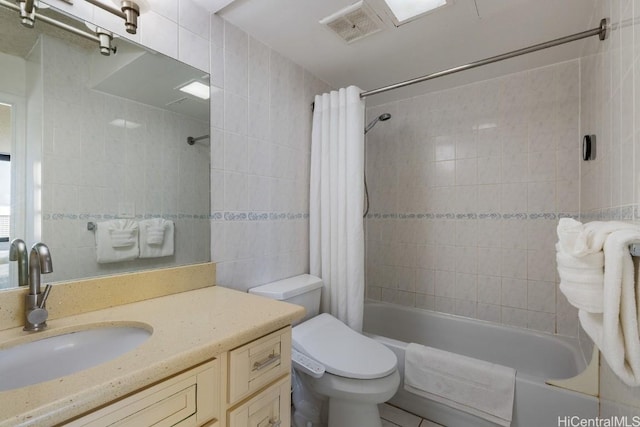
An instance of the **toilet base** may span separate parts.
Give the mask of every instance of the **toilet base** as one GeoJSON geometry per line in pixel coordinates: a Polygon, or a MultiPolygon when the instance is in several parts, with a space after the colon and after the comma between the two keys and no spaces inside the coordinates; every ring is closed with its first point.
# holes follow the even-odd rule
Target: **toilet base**
{"type": "Polygon", "coordinates": [[[355,402],[337,398],[329,398],[329,427],[351,427],[355,426],[382,427],[377,404],[355,402]]]}
{"type": "Polygon", "coordinates": [[[328,419],[328,427],[382,427],[377,405],[388,400],[395,394],[400,382],[399,374],[397,370],[385,377],[366,380],[353,379],[341,377],[326,373],[322,377],[317,379],[301,374],[312,390],[319,395],[329,398],[328,419]]]}

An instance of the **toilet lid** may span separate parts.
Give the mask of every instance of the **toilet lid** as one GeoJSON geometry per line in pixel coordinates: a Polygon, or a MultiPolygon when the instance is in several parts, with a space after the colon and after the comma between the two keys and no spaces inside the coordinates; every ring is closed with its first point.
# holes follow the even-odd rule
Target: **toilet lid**
{"type": "Polygon", "coordinates": [[[379,378],[389,375],[397,368],[397,358],[392,351],[380,343],[356,332],[334,317],[325,313],[310,319],[294,327],[292,333],[293,347],[297,350],[316,360],[325,366],[325,370],[332,374],[344,377],[358,379],[370,379],[379,378]]]}

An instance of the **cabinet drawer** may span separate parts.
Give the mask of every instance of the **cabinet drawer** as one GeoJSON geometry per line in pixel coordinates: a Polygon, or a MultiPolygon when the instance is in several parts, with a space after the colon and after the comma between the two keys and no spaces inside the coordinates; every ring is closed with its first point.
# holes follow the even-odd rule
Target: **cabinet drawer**
{"type": "Polygon", "coordinates": [[[87,426],[94,427],[116,426],[123,427],[155,426],[159,427],[178,426],[184,427],[195,426],[207,420],[219,417],[220,410],[219,405],[219,360],[212,361],[107,406],[73,421],[65,425],[73,427],[87,426]]]}
{"type": "Polygon", "coordinates": [[[233,404],[257,390],[280,376],[289,372],[291,368],[291,328],[287,327],[229,352],[229,388],[228,403],[233,404]]]}
{"type": "Polygon", "coordinates": [[[228,413],[228,427],[273,427],[277,426],[284,427],[290,425],[290,377],[287,376],[228,413]]]}
{"type": "MultiPolygon", "coordinates": [[[[196,385],[192,384],[186,388],[164,398],[155,395],[113,413],[113,417],[117,419],[125,417],[112,425],[119,427],[135,427],[144,425],[146,426],[169,427],[175,425],[186,418],[196,413],[196,385]],[[163,400],[156,401],[156,397],[163,400]],[[154,401],[150,406],[145,406],[154,401]]],[[[173,391],[171,387],[159,394],[164,394],[173,391]]],[[[185,423],[181,425],[195,425],[195,418],[192,423],[185,423]]]]}

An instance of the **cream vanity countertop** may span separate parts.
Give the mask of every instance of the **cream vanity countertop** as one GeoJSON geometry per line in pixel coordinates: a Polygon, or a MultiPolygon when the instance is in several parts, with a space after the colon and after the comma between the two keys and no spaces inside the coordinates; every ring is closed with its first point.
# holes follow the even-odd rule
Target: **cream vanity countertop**
{"type": "Polygon", "coordinates": [[[28,333],[16,328],[0,331],[0,348],[32,340],[107,324],[125,322],[146,324],[153,328],[153,333],[149,339],[133,350],[115,359],[97,366],[71,375],[35,385],[0,393],[0,427],[22,425],[51,426],[92,410],[142,388],[206,361],[222,353],[287,325],[303,316],[304,309],[298,306],[267,299],[217,286],[214,286],[48,321],[49,329],[38,333],[28,333]]]}

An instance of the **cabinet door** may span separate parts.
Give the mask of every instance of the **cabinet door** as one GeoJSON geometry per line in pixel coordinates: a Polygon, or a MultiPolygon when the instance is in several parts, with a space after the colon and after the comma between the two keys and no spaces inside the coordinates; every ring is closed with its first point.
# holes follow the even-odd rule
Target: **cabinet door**
{"type": "Polygon", "coordinates": [[[286,427],[290,425],[290,376],[285,377],[235,409],[230,411],[228,417],[229,423],[229,427],[286,427]]]}

